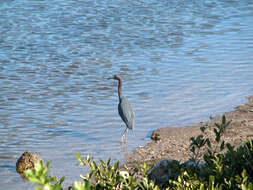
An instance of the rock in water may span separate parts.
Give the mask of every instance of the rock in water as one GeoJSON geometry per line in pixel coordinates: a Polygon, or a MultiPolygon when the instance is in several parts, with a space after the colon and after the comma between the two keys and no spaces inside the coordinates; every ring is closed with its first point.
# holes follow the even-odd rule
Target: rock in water
{"type": "Polygon", "coordinates": [[[16,169],[17,173],[19,173],[22,178],[26,179],[26,177],[24,173],[24,171],[29,169],[33,169],[35,165],[35,163],[42,161],[43,163],[43,161],[36,153],[30,152],[24,152],[21,157],[17,160],[16,165],[16,169]]]}

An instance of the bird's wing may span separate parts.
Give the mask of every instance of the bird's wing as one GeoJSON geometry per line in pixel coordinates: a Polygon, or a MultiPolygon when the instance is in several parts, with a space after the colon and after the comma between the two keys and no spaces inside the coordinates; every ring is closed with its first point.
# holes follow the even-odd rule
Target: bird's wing
{"type": "Polygon", "coordinates": [[[124,122],[125,122],[128,128],[132,129],[134,126],[134,112],[131,105],[125,97],[123,97],[120,102],[118,107],[119,113],[119,114],[124,122]]]}

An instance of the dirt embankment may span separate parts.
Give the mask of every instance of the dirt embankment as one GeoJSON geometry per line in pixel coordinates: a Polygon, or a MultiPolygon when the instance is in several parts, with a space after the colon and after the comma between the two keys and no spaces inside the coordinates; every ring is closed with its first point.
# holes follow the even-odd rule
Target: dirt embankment
{"type": "MultiPolygon", "coordinates": [[[[129,168],[130,167],[144,162],[151,163],[155,163],[160,160],[169,158],[177,160],[181,162],[185,162],[190,158],[191,154],[190,149],[189,151],[190,139],[191,137],[199,135],[201,132],[199,128],[202,126],[208,125],[210,127],[209,132],[207,129],[207,134],[210,139],[214,139],[215,137],[212,131],[212,126],[214,126],[214,122],[219,123],[221,122],[221,116],[218,116],[205,123],[199,123],[194,126],[178,127],[168,127],[159,129],[155,131],[159,135],[160,140],[156,141],[152,141],[144,147],[140,147],[136,149],[133,153],[126,157],[126,161],[129,168]]],[[[246,139],[253,138],[253,96],[248,98],[249,102],[243,105],[236,107],[234,111],[225,113],[227,121],[231,120],[231,123],[227,129],[223,137],[225,141],[236,147],[244,143],[246,139]]]]}

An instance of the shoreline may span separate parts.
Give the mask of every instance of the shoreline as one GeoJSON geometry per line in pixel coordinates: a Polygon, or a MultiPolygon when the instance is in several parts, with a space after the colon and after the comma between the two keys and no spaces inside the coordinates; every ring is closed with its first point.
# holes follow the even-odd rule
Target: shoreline
{"type": "MultiPolygon", "coordinates": [[[[159,140],[156,141],[152,140],[146,145],[143,147],[139,147],[126,156],[124,160],[125,164],[128,168],[132,168],[139,164],[146,162],[148,164],[154,164],[161,160],[166,159],[172,159],[180,161],[181,163],[186,161],[190,159],[191,153],[189,149],[190,143],[190,138],[197,135],[201,134],[200,127],[206,125],[211,127],[215,125],[215,123],[220,123],[222,115],[220,115],[214,118],[210,118],[210,120],[206,122],[201,122],[196,124],[192,126],[172,127],[168,127],[160,128],[154,131],[154,133],[158,134],[159,140]]],[[[231,122],[223,136],[224,140],[234,146],[237,147],[243,144],[248,139],[253,138],[253,96],[250,96],[245,104],[235,107],[234,111],[226,112],[224,114],[226,117],[227,121],[231,120],[231,122]]],[[[213,132],[208,133],[212,139],[214,137],[213,132]]]]}

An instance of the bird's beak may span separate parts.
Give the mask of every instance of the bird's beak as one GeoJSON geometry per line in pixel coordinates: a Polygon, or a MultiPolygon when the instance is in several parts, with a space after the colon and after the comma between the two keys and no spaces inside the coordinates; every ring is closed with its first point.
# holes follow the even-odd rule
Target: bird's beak
{"type": "Polygon", "coordinates": [[[107,77],[107,80],[114,79],[113,77],[109,77],[108,79],[107,77]]]}

